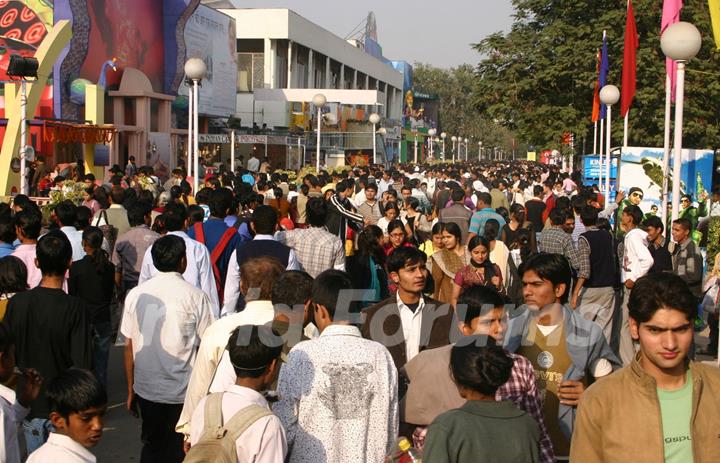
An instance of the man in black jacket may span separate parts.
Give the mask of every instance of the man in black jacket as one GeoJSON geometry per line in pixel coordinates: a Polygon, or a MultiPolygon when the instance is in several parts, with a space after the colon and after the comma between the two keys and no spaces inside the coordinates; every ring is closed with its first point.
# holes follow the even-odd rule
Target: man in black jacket
{"type": "Polygon", "coordinates": [[[349,225],[355,229],[358,229],[370,221],[363,218],[363,216],[355,212],[353,207],[348,198],[352,194],[353,182],[346,180],[342,180],[336,184],[336,194],[331,197],[328,203],[328,216],[326,226],[329,232],[336,235],[345,243],[347,226],[349,225]]]}
{"type": "Polygon", "coordinates": [[[672,272],[673,268],[672,263],[672,257],[668,248],[669,241],[663,236],[664,226],[660,217],[656,216],[649,216],[643,223],[647,231],[648,248],[654,260],[653,265],[648,273],[672,272]]]}

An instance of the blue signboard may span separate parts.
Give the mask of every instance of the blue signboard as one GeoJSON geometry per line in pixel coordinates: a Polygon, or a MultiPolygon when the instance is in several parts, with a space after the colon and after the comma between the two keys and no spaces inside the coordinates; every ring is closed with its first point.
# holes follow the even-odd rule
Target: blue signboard
{"type": "MultiPolygon", "coordinates": [[[[599,179],[600,169],[600,155],[585,155],[583,158],[583,177],[586,183],[591,183],[591,180],[595,180],[599,179]]],[[[614,156],[611,160],[611,176],[610,174],[611,181],[617,178],[617,173],[618,159],[614,156]]],[[[605,157],[603,155],[603,178],[605,177],[606,173],[605,157]]]]}

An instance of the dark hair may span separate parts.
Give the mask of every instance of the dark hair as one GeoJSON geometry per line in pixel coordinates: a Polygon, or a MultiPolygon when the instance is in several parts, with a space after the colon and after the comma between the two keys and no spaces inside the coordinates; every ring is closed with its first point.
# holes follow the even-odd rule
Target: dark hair
{"type": "Polygon", "coordinates": [[[544,190],[542,186],[540,185],[535,185],[533,188],[533,196],[537,197],[541,197],[541,194],[542,196],[544,190]]]}
{"type": "MultiPolygon", "coordinates": [[[[314,304],[321,305],[326,308],[331,319],[335,320],[336,309],[344,306],[340,304],[345,301],[340,298],[342,291],[353,289],[353,284],[348,274],[339,270],[330,269],[322,272],[315,278],[312,288],[312,300],[314,304]]],[[[360,308],[359,301],[351,300],[348,307],[350,313],[360,313],[360,308]]]]}
{"type": "Polygon", "coordinates": [[[445,229],[444,231],[452,235],[456,238],[457,242],[458,245],[462,244],[462,235],[460,227],[454,222],[449,222],[445,223],[445,229]]]}
{"type": "Polygon", "coordinates": [[[203,223],[205,211],[201,206],[195,204],[188,206],[187,210],[188,218],[188,222],[189,226],[198,223],[203,223]]]}
{"type": "Polygon", "coordinates": [[[272,235],[275,231],[278,221],[278,215],[275,209],[266,205],[259,205],[253,212],[251,220],[256,234],[272,235]]]}
{"type": "Polygon", "coordinates": [[[383,231],[376,225],[368,225],[359,234],[357,242],[358,250],[357,254],[365,259],[372,257],[375,260],[376,264],[383,265],[385,256],[382,247],[379,243],[378,240],[383,237],[383,231]]]}
{"type": "Polygon", "coordinates": [[[563,225],[568,218],[568,214],[566,209],[558,207],[555,207],[550,211],[549,218],[552,225],[557,226],[563,225]]]}
{"type": "Polygon", "coordinates": [[[479,202],[483,202],[485,205],[490,206],[492,202],[492,198],[490,194],[486,192],[481,192],[476,195],[478,203],[479,202]]]}
{"type": "Polygon", "coordinates": [[[465,196],[465,192],[460,188],[453,188],[451,191],[450,196],[453,202],[459,202],[464,200],[465,196]]]}
{"type": "Polygon", "coordinates": [[[15,241],[16,237],[15,227],[12,220],[10,214],[5,214],[7,215],[0,216],[0,241],[6,243],[11,244],[15,241]]]}
{"type": "Polygon", "coordinates": [[[445,229],[445,224],[441,222],[436,222],[433,226],[431,230],[431,236],[438,235],[436,234],[441,234],[445,229]]]}
{"type": "Polygon", "coordinates": [[[10,255],[0,258],[0,294],[10,294],[24,291],[28,289],[27,278],[28,271],[24,262],[15,256],[10,255]]]}
{"type": "Polygon", "coordinates": [[[486,338],[487,342],[474,336],[474,342],[460,342],[452,347],[450,359],[450,366],[455,383],[466,388],[479,392],[485,396],[494,397],[497,390],[510,379],[514,361],[501,347],[497,346],[492,338],[486,338]]]}
{"type": "Polygon", "coordinates": [[[475,235],[469,240],[468,245],[468,251],[472,251],[476,247],[480,245],[484,246],[490,253],[490,240],[483,236],[479,235],[475,235]]]}
{"type": "Polygon", "coordinates": [[[472,286],[463,290],[457,300],[456,311],[458,307],[466,307],[464,322],[469,325],[472,320],[481,316],[496,308],[504,308],[505,302],[503,296],[494,289],[486,286],[472,286]]]}
{"type": "Polygon", "coordinates": [[[248,292],[245,296],[245,301],[256,300],[270,300],[272,296],[272,290],[278,280],[285,270],[285,267],[276,259],[271,257],[263,256],[249,259],[243,263],[240,267],[241,287],[247,288],[248,292]]]}
{"type": "Polygon", "coordinates": [[[376,183],[372,182],[368,183],[366,178],[366,183],[365,190],[372,190],[377,192],[378,191],[378,187],[376,183]]]}
{"type": "Polygon", "coordinates": [[[692,320],[697,312],[697,298],[693,295],[688,286],[679,276],[668,272],[652,273],[638,279],[635,283],[630,294],[628,302],[629,316],[639,323],[646,323],[654,316],[655,312],[661,309],[670,309],[677,310],[685,314],[688,321],[692,320]]]}
{"type": "Polygon", "coordinates": [[[679,218],[675,220],[671,223],[678,225],[687,231],[691,231],[692,225],[689,219],[685,218],[679,218]]]}
{"type": "Polygon", "coordinates": [[[638,225],[641,223],[643,216],[642,210],[637,206],[633,204],[625,206],[622,212],[629,215],[632,219],[633,225],[638,225]]]}
{"type": "Polygon", "coordinates": [[[38,239],[42,225],[42,216],[33,209],[31,208],[21,210],[21,211],[15,214],[15,226],[19,228],[27,239],[38,239]]]}
{"type": "Polygon", "coordinates": [[[270,340],[277,339],[280,335],[270,327],[262,325],[241,325],[234,330],[230,336],[226,348],[229,354],[229,359],[234,369],[236,376],[242,378],[257,378],[264,374],[273,362],[279,358],[283,348],[282,343],[273,344],[270,340]]]}
{"type": "Polygon", "coordinates": [[[490,242],[496,240],[500,230],[499,222],[495,219],[489,219],[484,223],[483,233],[483,237],[490,242]]]}
{"type": "Polygon", "coordinates": [[[516,203],[510,207],[509,213],[511,217],[514,217],[521,227],[525,223],[526,217],[526,210],[524,206],[520,204],[516,203]]]}
{"type": "Polygon", "coordinates": [[[275,283],[272,288],[271,302],[275,305],[285,305],[291,308],[299,304],[304,304],[312,297],[312,289],[313,279],[307,272],[296,270],[290,270],[282,273],[275,283]]]}
{"type": "Polygon", "coordinates": [[[128,207],[127,214],[129,224],[133,227],[145,224],[145,217],[151,213],[151,206],[144,202],[138,201],[128,207]]]}
{"type": "Polygon", "coordinates": [[[104,187],[96,187],[94,191],[94,198],[100,205],[102,209],[107,209],[109,206],[108,195],[104,187]]]}
{"type": "Polygon", "coordinates": [[[105,390],[93,373],[87,370],[76,368],[71,368],[61,373],[50,382],[45,391],[49,406],[50,412],[55,412],[67,419],[71,413],[79,413],[92,408],[102,407],[107,404],[107,395],[105,390]]]}
{"type": "Polygon", "coordinates": [[[76,221],[76,213],[77,207],[72,201],[68,200],[64,200],[57,204],[54,210],[56,216],[58,220],[62,226],[74,226],[76,221]]]}
{"type": "Polygon", "coordinates": [[[560,284],[565,284],[566,288],[564,293],[561,295],[560,300],[563,304],[567,302],[569,295],[572,276],[570,265],[566,257],[560,254],[544,253],[539,253],[531,256],[520,266],[519,271],[521,277],[528,271],[534,271],[541,279],[550,281],[554,287],[560,284]]]}
{"type": "Polygon", "coordinates": [[[210,192],[213,191],[212,189],[207,187],[204,187],[199,190],[195,196],[195,199],[197,204],[207,204],[208,200],[209,200],[210,192]]]}
{"type": "Polygon", "coordinates": [[[403,231],[403,233],[407,238],[407,232],[406,234],[405,226],[402,221],[398,219],[394,219],[388,223],[387,229],[387,233],[390,234],[392,230],[396,230],[394,229],[399,228],[403,231]]]}
{"type": "Polygon", "coordinates": [[[168,204],[165,209],[162,215],[163,215],[165,227],[168,232],[178,231],[183,229],[187,217],[187,213],[184,207],[178,204],[174,205],[168,204]]]}
{"type": "Polygon", "coordinates": [[[15,345],[15,339],[13,334],[8,324],[4,322],[0,322],[0,353],[6,355],[10,352],[10,348],[15,345]]]}
{"type": "Polygon", "coordinates": [[[308,224],[314,227],[321,227],[325,225],[328,212],[328,207],[326,201],[319,197],[310,197],[306,204],[306,217],[308,224]]]}
{"type": "Polygon", "coordinates": [[[96,270],[99,273],[104,272],[107,267],[112,266],[107,254],[102,248],[104,236],[102,231],[99,227],[91,226],[85,229],[82,234],[82,239],[85,244],[93,250],[92,260],[96,270]]]}
{"type": "Polygon", "coordinates": [[[568,215],[572,213],[572,210],[570,198],[569,198],[565,196],[561,196],[556,199],[555,207],[558,208],[565,210],[568,215]]]}
{"type": "Polygon", "coordinates": [[[113,204],[121,204],[124,202],[125,198],[125,190],[118,186],[113,186],[110,193],[110,198],[113,204]]]}
{"type": "Polygon", "coordinates": [[[150,190],[141,189],[136,195],[135,201],[132,201],[127,194],[125,200],[124,205],[127,205],[137,201],[146,202],[151,204],[155,202],[154,194],[150,190]]]}
{"type": "Polygon", "coordinates": [[[660,217],[652,215],[647,218],[643,221],[643,225],[646,227],[651,227],[659,229],[662,232],[664,229],[664,225],[662,220],[660,217]]]}
{"type": "Polygon", "coordinates": [[[39,266],[43,275],[64,276],[69,266],[72,256],[72,249],[70,241],[62,231],[58,230],[52,230],[38,240],[36,247],[36,254],[39,266]]]}
{"type": "Polygon", "coordinates": [[[414,210],[417,211],[420,205],[420,202],[416,197],[412,196],[408,198],[406,202],[406,206],[408,206],[414,210]]]}
{"type": "Polygon", "coordinates": [[[414,247],[404,246],[396,249],[388,256],[387,263],[387,269],[388,273],[396,272],[408,265],[425,264],[427,257],[425,253],[414,247]]]}
{"type": "Polygon", "coordinates": [[[397,218],[400,214],[400,212],[396,202],[390,201],[386,203],[384,207],[384,211],[385,213],[389,210],[394,210],[397,218]]]}
{"type": "Polygon", "coordinates": [[[168,234],[155,241],[151,248],[151,254],[154,266],[161,272],[177,272],[182,258],[186,256],[186,246],[182,237],[168,234]]]}
{"type": "Polygon", "coordinates": [[[79,231],[86,229],[90,224],[92,217],[92,211],[88,207],[84,206],[78,206],[76,210],[76,215],[75,228],[79,231]]]}
{"type": "Polygon", "coordinates": [[[597,224],[599,212],[595,207],[589,206],[580,208],[580,215],[582,223],[586,226],[594,226],[597,224]]]}
{"type": "Polygon", "coordinates": [[[230,209],[232,205],[233,196],[231,191],[225,188],[219,188],[215,190],[212,190],[209,195],[207,204],[209,207],[211,215],[218,218],[225,218],[227,214],[228,209],[230,209]]]}

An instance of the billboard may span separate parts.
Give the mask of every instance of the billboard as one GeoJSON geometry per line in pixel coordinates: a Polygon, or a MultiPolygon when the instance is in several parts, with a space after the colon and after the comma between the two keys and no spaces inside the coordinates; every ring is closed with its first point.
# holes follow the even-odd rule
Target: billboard
{"type": "MultiPolygon", "coordinates": [[[[627,191],[632,187],[640,187],[644,193],[643,202],[639,205],[644,212],[648,212],[653,204],[660,206],[663,180],[664,176],[662,166],[663,148],[635,147],[625,147],[622,151],[620,167],[620,188],[627,191]]],[[[710,188],[712,180],[713,158],[713,151],[706,149],[683,149],[680,180],[682,193],[691,194],[696,201],[699,186],[706,190],[710,188]]],[[[672,190],[672,172],[669,176],[669,190],[672,190]]],[[[673,166],[673,156],[671,155],[669,166],[673,166]]],[[[670,191],[668,201],[672,200],[672,191],[670,191]]]]}
{"type": "MultiPolygon", "coordinates": [[[[237,61],[235,24],[232,18],[204,5],[199,5],[185,26],[184,35],[187,58],[202,58],[207,67],[207,76],[203,79],[199,97],[199,112],[202,114],[223,117],[228,117],[235,114],[236,108],[236,91],[237,61]]],[[[183,85],[178,90],[178,94],[187,95],[188,91],[187,87],[183,85]]]]}
{"type": "MultiPolygon", "coordinates": [[[[600,155],[585,155],[583,158],[583,177],[586,183],[590,183],[594,180],[599,179],[600,169],[600,155]]],[[[616,179],[617,177],[618,160],[614,155],[611,160],[611,172],[610,179],[616,179]]],[[[606,174],[605,158],[603,155],[603,179],[606,174]]]]}

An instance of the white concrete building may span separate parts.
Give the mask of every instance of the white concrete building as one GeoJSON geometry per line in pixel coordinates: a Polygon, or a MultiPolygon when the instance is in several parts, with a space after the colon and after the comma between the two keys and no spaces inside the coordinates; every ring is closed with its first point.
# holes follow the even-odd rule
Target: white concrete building
{"type": "Polygon", "coordinates": [[[309,102],[315,93],[326,93],[329,103],[365,108],[365,116],[376,111],[385,118],[400,120],[402,115],[403,89],[403,76],[390,65],[372,56],[349,42],[287,9],[220,9],[235,19],[238,58],[237,115],[245,126],[251,126],[254,121],[258,126],[289,127],[294,102],[309,102]]]}

